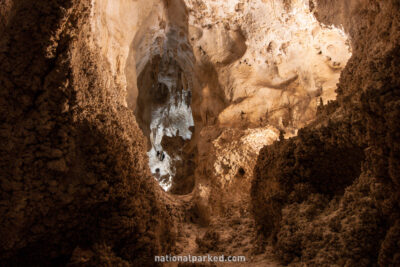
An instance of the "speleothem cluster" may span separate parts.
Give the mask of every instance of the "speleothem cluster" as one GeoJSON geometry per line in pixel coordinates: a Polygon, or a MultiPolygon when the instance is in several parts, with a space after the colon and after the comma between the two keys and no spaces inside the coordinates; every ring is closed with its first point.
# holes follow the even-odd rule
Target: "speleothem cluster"
{"type": "Polygon", "coordinates": [[[398,1],[358,0],[235,0],[231,1],[193,0],[64,0],[0,0],[0,266],[153,266],[155,255],[199,253],[247,255],[247,266],[396,266],[400,264],[399,246],[400,230],[399,190],[400,182],[400,77],[400,22],[398,1]]]}

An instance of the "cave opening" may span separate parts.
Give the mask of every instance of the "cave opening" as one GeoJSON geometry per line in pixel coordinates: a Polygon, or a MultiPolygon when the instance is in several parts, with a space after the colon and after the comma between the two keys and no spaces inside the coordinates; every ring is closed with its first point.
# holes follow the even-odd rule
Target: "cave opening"
{"type": "Polygon", "coordinates": [[[169,191],[173,185],[175,176],[184,175],[184,170],[180,170],[185,166],[185,148],[191,139],[194,128],[194,122],[191,109],[192,89],[186,74],[182,69],[178,61],[174,59],[173,55],[167,52],[162,55],[155,55],[146,65],[138,77],[138,95],[136,112],[136,116],[140,127],[148,140],[148,149],[149,165],[151,172],[165,191],[169,191]]]}

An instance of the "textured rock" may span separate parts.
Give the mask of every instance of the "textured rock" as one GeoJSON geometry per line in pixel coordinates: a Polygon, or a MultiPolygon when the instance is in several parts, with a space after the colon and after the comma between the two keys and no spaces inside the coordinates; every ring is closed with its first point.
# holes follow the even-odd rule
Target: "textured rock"
{"type": "Polygon", "coordinates": [[[312,0],[231,0],[118,0],[52,1],[0,0],[0,266],[144,266],[152,264],[154,255],[173,253],[246,253],[261,266],[273,265],[264,246],[269,240],[282,264],[297,266],[399,266],[400,174],[399,101],[399,2],[395,0],[312,0]],[[171,193],[188,195],[178,196],[163,192],[150,172],[156,150],[145,153],[153,145],[169,154],[171,169],[175,169],[174,181],[163,175],[159,180],[171,183],[171,193]],[[250,208],[262,234],[258,238],[250,208]],[[151,134],[161,124],[163,133],[151,134]]]}
{"type": "MultiPolygon", "coordinates": [[[[202,104],[201,113],[209,113],[208,124],[216,117],[221,126],[235,127],[240,124],[253,127],[268,122],[276,127],[287,128],[294,131],[314,119],[316,107],[321,97],[326,102],[335,98],[334,92],[340,73],[351,54],[349,48],[346,35],[340,29],[324,27],[317,22],[309,10],[307,1],[220,1],[188,1],[189,15],[189,33],[198,68],[197,76],[202,83],[203,94],[214,94],[220,99],[219,110],[214,107],[202,104]]],[[[202,115],[202,122],[205,123],[205,115],[202,115]]]]}
{"type": "MultiPolygon", "coordinates": [[[[177,0],[161,2],[153,1],[120,1],[114,4],[107,0],[95,1],[91,14],[91,27],[95,37],[93,42],[100,48],[101,58],[109,64],[110,73],[106,82],[118,84],[120,91],[112,91],[120,103],[134,110],[141,128],[148,139],[152,140],[151,124],[157,120],[154,105],[170,110],[171,103],[153,103],[157,91],[153,92],[167,75],[162,66],[172,66],[182,73],[185,89],[190,89],[195,130],[186,151],[182,160],[174,159],[167,155],[167,160],[162,164],[155,159],[156,149],[149,152],[153,174],[158,167],[162,175],[181,171],[181,165],[188,161],[198,145],[207,143],[203,136],[214,138],[225,128],[249,127],[253,128],[273,126],[278,129],[284,129],[287,136],[295,135],[297,130],[313,120],[319,103],[335,99],[336,86],[340,73],[351,54],[346,35],[340,28],[322,26],[309,11],[309,1],[228,1],[205,1],[177,0]]],[[[194,153],[195,161],[199,167],[194,175],[198,176],[208,171],[203,169],[203,158],[194,153]]],[[[214,166],[213,157],[209,157],[205,165],[214,166]]],[[[209,179],[213,180],[219,174],[211,172],[209,179]]],[[[175,173],[175,177],[185,183],[181,175],[175,173]]],[[[188,173],[188,184],[194,173],[188,173]]],[[[183,119],[178,116],[167,120],[183,119]]],[[[158,135],[154,140],[162,140],[158,135]]],[[[234,169],[240,168],[235,164],[234,169]]]]}
{"type": "Polygon", "coordinates": [[[315,122],[301,131],[298,137],[276,143],[272,146],[263,148],[257,162],[252,190],[253,211],[266,237],[270,237],[278,255],[286,262],[294,266],[304,264],[315,266],[327,265],[348,266],[396,266],[398,262],[396,236],[398,235],[399,201],[398,172],[399,142],[397,125],[399,125],[399,79],[393,74],[398,72],[399,50],[398,12],[400,7],[398,1],[321,1],[313,1],[310,6],[320,21],[327,24],[343,25],[345,31],[350,34],[353,54],[342,74],[337,90],[338,94],[337,100],[318,109],[320,114],[315,122]]]}
{"type": "Polygon", "coordinates": [[[206,222],[212,212],[222,213],[237,199],[241,201],[247,198],[256,157],[261,146],[270,144],[278,138],[279,129],[288,137],[296,135],[298,130],[315,119],[318,105],[334,99],[336,86],[341,72],[351,55],[351,49],[346,35],[340,28],[324,26],[318,22],[310,11],[308,1],[189,1],[185,1],[189,11],[188,19],[189,27],[188,35],[195,59],[194,66],[196,81],[193,85],[193,96],[192,107],[195,124],[195,132],[191,142],[198,147],[197,167],[195,174],[197,183],[194,192],[194,202],[198,204],[206,222]],[[237,179],[239,168],[244,174],[245,179],[237,179]],[[246,139],[255,139],[253,143],[242,142],[246,139]]]}
{"type": "MultiPolygon", "coordinates": [[[[285,130],[288,136],[295,135],[298,129],[314,120],[318,104],[334,99],[336,86],[340,73],[351,54],[346,35],[341,29],[321,25],[313,16],[309,9],[308,1],[228,1],[184,1],[176,0],[163,2],[151,1],[122,1],[112,5],[108,0],[96,1],[91,27],[96,35],[95,42],[101,49],[102,57],[109,63],[113,79],[122,89],[118,96],[122,104],[126,94],[126,104],[135,111],[141,128],[151,141],[150,125],[155,119],[151,101],[154,97],[148,92],[160,82],[160,66],[173,63],[184,75],[186,83],[192,94],[192,108],[195,130],[186,155],[192,154],[192,150],[196,145],[206,143],[202,136],[207,136],[210,131],[217,133],[226,128],[249,127],[253,128],[271,126],[285,130]],[[215,129],[206,129],[209,125],[215,129]],[[149,71],[155,74],[149,76],[149,71]]],[[[177,167],[186,159],[182,161],[174,160],[173,167],[177,167]]],[[[202,159],[196,158],[197,165],[202,165],[202,159]]],[[[197,173],[207,172],[199,167],[197,173]]],[[[211,157],[207,165],[214,165],[211,157]]],[[[150,156],[156,153],[150,152],[150,156]]]]}
{"type": "Polygon", "coordinates": [[[1,125],[0,170],[0,266],[26,266],[63,265],[69,262],[72,254],[79,258],[79,248],[97,258],[110,257],[112,262],[128,262],[135,265],[142,265],[156,254],[169,250],[173,242],[172,221],[160,199],[159,189],[150,177],[145,140],[135,121],[132,111],[123,106],[124,90],[119,81],[111,81],[112,66],[101,60],[102,51],[94,43],[90,20],[92,7],[90,1],[5,1],[11,4],[6,23],[1,24],[2,30],[0,48],[1,125]]]}

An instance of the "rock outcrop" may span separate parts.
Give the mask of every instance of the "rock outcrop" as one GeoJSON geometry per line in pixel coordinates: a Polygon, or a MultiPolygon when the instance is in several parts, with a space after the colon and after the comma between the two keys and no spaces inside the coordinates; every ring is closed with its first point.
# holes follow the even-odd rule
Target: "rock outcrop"
{"type": "Polygon", "coordinates": [[[42,266],[46,265],[99,266],[119,264],[144,265],[152,261],[154,255],[170,250],[174,240],[174,232],[171,218],[160,198],[160,190],[149,174],[145,140],[136,122],[132,111],[124,106],[125,96],[120,81],[111,79],[112,68],[102,57],[101,48],[95,44],[91,22],[93,7],[89,1],[6,1],[5,7],[2,0],[1,20],[0,57],[1,118],[0,177],[0,266],[42,266]]]}
{"type": "Polygon", "coordinates": [[[319,105],[334,100],[336,96],[335,89],[341,72],[351,55],[351,49],[346,35],[340,27],[326,26],[318,22],[309,9],[309,1],[191,1],[186,1],[189,11],[189,38],[195,58],[195,76],[198,82],[193,85],[193,98],[192,107],[195,124],[195,131],[192,142],[198,146],[198,155],[196,172],[195,201],[200,213],[205,219],[215,212],[219,213],[228,208],[233,199],[242,199],[243,197],[232,192],[241,187],[243,195],[248,195],[255,162],[260,146],[269,144],[278,139],[280,130],[287,137],[296,135],[298,130],[314,120],[319,105]],[[245,171],[244,178],[236,186],[236,173],[241,168],[245,171]],[[244,144],[243,139],[256,141],[244,144]]]}
{"type": "Polygon", "coordinates": [[[315,122],[300,131],[298,136],[287,140],[282,140],[262,149],[256,165],[252,191],[253,211],[263,233],[273,243],[277,254],[288,264],[305,264],[313,266],[329,265],[342,266],[399,266],[399,248],[395,238],[399,235],[398,226],[400,216],[399,201],[399,174],[398,170],[399,148],[398,128],[400,115],[399,97],[400,79],[394,74],[399,72],[399,1],[316,1],[310,6],[320,21],[327,24],[343,25],[346,32],[350,35],[353,54],[342,74],[337,90],[338,96],[336,101],[319,108],[319,116],[315,122]]]}
{"type": "Polygon", "coordinates": [[[399,266],[400,206],[400,122],[400,59],[399,0],[355,0],[90,0],[0,0],[0,266],[154,266],[154,256],[166,254],[231,254],[244,255],[257,266],[278,266],[272,254],[286,266],[399,266]]]}

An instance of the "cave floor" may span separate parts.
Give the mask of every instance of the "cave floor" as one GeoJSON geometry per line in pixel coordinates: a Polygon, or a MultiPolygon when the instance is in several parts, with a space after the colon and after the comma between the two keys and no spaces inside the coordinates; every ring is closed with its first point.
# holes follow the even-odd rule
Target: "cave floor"
{"type": "MultiPolygon", "coordinates": [[[[179,195],[165,194],[165,200],[170,210],[178,220],[176,247],[176,251],[170,255],[179,256],[195,255],[232,256],[246,256],[246,263],[202,263],[201,266],[259,266],[270,267],[281,266],[278,260],[274,258],[271,247],[262,243],[256,228],[255,222],[248,209],[243,210],[243,206],[237,204],[232,206],[226,214],[212,218],[209,225],[203,226],[197,222],[193,222],[190,216],[191,210],[192,194],[184,195],[179,195]]],[[[164,266],[183,266],[176,263],[169,263],[164,266]]],[[[183,265],[187,267],[192,265],[183,265]]]]}

